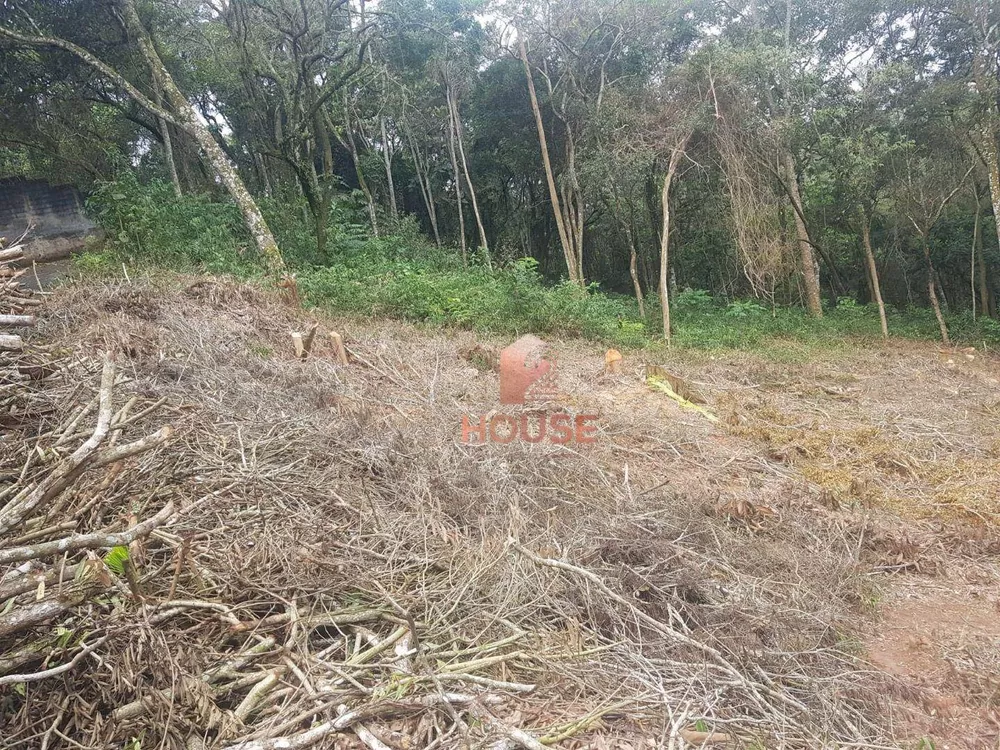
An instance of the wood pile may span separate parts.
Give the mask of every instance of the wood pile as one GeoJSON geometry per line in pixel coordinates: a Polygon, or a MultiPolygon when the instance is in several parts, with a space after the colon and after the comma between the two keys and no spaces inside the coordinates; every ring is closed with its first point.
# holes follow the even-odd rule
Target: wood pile
{"type": "Polygon", "coordinates": [[[34,295],[32,290],[23,286],[20,281],[27,269],[15,269],[12,264],[24,259],[22,246],[16,243],[4,250],[0,245],[0,351],[21,351],[23,347],[22,337],[11,331],[35,325],[36,320],[32,312],[42,301],[34,295]]]}
{"type": "Polygon", "coordinates": [[[52,348],[24,341],[15,331],[34,326],[41,298],[19,282],[26,270],[16,270],[11,263],[24,259],[19,244],[0,249],[0,697],[12,689],[27,697],[36,682],[66,674],[109,638],[108,628],[94,619],[95,599],[123,584],[127,591],[141,584],[132,576],[132,558],[153,530],[169,523],[176,513],[170,501],[147,513],[131,512],[125,519],[109,517],[102,506],[111,476],[124,470],[127,460],[162,445],[172,434],[168,426],[136,439],[123,439],[136,398],[116,410],[112,393],[122,382],[110,357],[69,359],[52,348]]]}

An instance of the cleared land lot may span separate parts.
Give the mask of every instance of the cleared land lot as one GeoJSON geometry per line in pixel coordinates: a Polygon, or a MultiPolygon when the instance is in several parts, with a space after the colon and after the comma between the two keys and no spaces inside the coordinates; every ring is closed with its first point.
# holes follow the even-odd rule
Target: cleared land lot
{"type": "MultiPolygon", "coordinates": [[[[694,746],[711,739],[737,747],[916,747],[923,737],[950,747],[996,747],[1000,573],[1000,384],[995,356],[911,344],[804,351],[778,343],[766,356],[698,352],[626,354],[620,373],[605,374],[605,348],[581,341],[552,341],[563,395],[553,407],[598,415],[599,434],[591,446],[463,444],[460,419],[500,410],[495,358],[506,341],[397,324],[310,316],[253,287],[202,277],[69,284],[50,298],[26,356],[59,362],[63,370],[11,392],[0,474],[29,486],[92,432],[104,351],[117,360],[113,402],[123,445],[170,424],[174,434],[164,446],[87,471],[57,502],[59,533],[121,530],[174,502],[176,515],[134,551],[136,581],[110,576],[110,590],[68,610],[57,623],[74,636],[54,647],[51,621],[10,632],[3,644],[9,654],[45,642],[53,665],[69,660],[90,632],[108,636],[90,658],[52,681],[0,685],[8,723],[2,744],[37,743],[50,727],[77,741],[183,746],[197,738],[212,747],[297,738],[326,728],[318,746],[398,747],[521,746],[616,748],[694,746]],[[645,364],[664,366],[702,396],[716,423],[645,385],[645,364]],[[310,358],[296,360],[289,332],[307,331],[314,320],[320,325],[310,358]],[[352,364],[338,365],[328,334],[343,333],[352,364]]],[[[34,588],[14,598],[13,612],[40,596],[34,588]]],[[[56,576],[40,597],[61,595],[56,576]]],[[[45,668],[28,660],[14,672],[45,668]]],[[[54,572],[62,557],[40,562],[54,572]]]]}

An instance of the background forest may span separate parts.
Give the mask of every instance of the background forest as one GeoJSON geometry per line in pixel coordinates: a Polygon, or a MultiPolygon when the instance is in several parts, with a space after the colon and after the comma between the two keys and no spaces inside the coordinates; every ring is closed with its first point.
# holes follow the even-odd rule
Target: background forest
{"type": "Polygon", "coordinates": [[[754,343],[753,331],[792,332],[813,316],[812,334],[930,335],[974,342],[998,339],[1000,172],[1000,6],[987,0],[917,3],[892,0],[377,0],[1,0],[0,5],[0,177],[37,177],[79,186],[108,235],[106,257],[238,273],[294,271],[309,300],[360,313],[380,313],[501,330],[559,331],[636,344],[673,331],[681,342],[754,343]]]}

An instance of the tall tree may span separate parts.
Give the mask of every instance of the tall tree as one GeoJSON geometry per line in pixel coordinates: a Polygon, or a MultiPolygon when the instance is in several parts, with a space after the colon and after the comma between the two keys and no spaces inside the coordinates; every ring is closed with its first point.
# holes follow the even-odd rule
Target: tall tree
{"type": "MultiPolygon", "coordinates": [[[[244,220],[262,258],[273,271],[284,267],[284,262],[275,240],[256,202],[250,194],[239,175],[191,104],[177,86],[153,45],[151,38],[138,13],[134,0],[116,0],[115,6],[120,13],[125,30],[143,59],[159,89],[163,91],[171,107],[163,108],[113,67],[82,46],[61,37],[19,31],[11,25],[13,18],[5,17],[0,22],[0,38],[12,43],[34,47],[56,49],[71,54],[96,71],[111,84],[119,88],[150,114],[185,131],[196,140],[203,152],[204,156],[241,210],[244,220]]],[[[40,28],[32,15],[23,8],[33,30],[40,28]]]]}
{"type": "Polygon", "coordinates": [[[905,217],[917,233],[925,268],[929,301],[938,323],[942,340],[945,345],[951,344],[948,328],[942,312],[939,296],[938,274],[933,262],[931,251],[931,233],[947,206],[963,187],[972,170],[971,167],[962,174],[957,171],[952,161],[943,162],[940,153],[933,156],[909,152],[900,159],[897,168],[896,198],[905,217]]]}

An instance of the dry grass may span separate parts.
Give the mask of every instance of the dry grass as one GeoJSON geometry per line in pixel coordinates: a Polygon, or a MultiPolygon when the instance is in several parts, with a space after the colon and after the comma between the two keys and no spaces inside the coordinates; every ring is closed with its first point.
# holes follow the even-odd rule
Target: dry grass
{"type": "Polygon", "coordinates": [[[774,459],[796,467],[808,479],[829,493],[832,502],[849,505],[859,503],[893,511],[905,518],[961,518],[994,524],[1000,517],[1000,426],[996,413],[999,382],[996,357],[958,352],[941,353],[931,347],[899,344],[883,352],[861,352],[848,362],[849,372],[833,358],[803,366],[761,367],[751,376],[758,384],[749,395],[730,391],[724,401],[732,433],[766,443],[774,459]]]}
{"type": "MultiPolygon", "coordinates": [[[[38,335],[63,362],[62,374],[34,392],[39,408],[0,444],[0,476],[18,474],[29,451],[51,456],[62,425],[82,411],[77,444],[86,435],[104,351],[119,363],[115,408],[130,407],[117,435],[124,443],[169,422],[176,434],[168,446],[86,474],[61,503],[79,531],[120,528],[128,515],[146,519],[172,500],[180,514],[145,543],[137,591],[123,583],[60,620],[63,643],[42,627],[3,645],[12,652],[31,640],[44,643],[49,666],[66,661],[95,633],[107,638],[75,668],[50,681],[0,686],[5,747],[107,747],[139,738],[142,747],[230,746],[329,727],[328,747],[374,746],[369,731],[393,747],[526,746],[535,741],[566,747],[682,746],[697,728],[727,733],[735,746],[893,746],[883,678],[859,659],[856,621],[871,616],[870,555],[881,555],[877,504],[930,463],[922,451],[898,475],[865,458],[874,452],[890,461],[913,448],[886,427],[893,407],[876,412],[854,392],[868,385],[839,381],[806,399],[817,411],[802,416],[782,397],[798,381],[825,382],[822,372],[787,373],[785,383],[763,383],[777,372],[760,363],[676,362],[677,370],[706,390],[715,409],[735,425],[718,427],[641,386],[637,361],[622,376],[602,376],[603,351],[575,341],[555,345],[568,409],[600,412],[600,440],[595,446],[461,444],[460,417],[497,409],[497,378],[486,355],[506,342],[474,340],[471,334],[433,334],[382,321],[343,331],[355,361],[339,367],[322,333],[341,324],[323,318],[315,354],[305,363],[294,359],[288,332],[307,328],[305,317],[257,289],[221,280],[174,279],[74,285],[53,297],[38,335]],[[860,471],[874,494],[848,508],[849,476],[860,471]]],[[[980,461],[979,449],[953,434],[959,420],[934,422],[934,437],[980,461]]],[[[28,483],[46,470],[41,460],[25,472],[28,483]]],[[[916,431],[916,422],[900,416],[895,428],[916,431]]]]}

